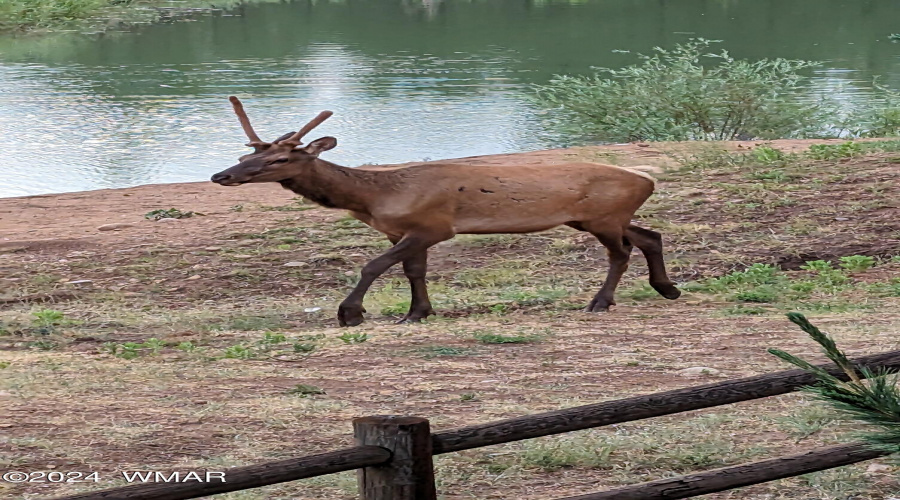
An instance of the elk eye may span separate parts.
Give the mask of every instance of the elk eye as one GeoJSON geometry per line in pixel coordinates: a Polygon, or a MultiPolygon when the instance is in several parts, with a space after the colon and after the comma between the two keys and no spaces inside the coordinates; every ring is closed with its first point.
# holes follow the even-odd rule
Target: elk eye
{"type": "Polygon", "coordinates": [[[272,163],[286,163],[290,160],[287,158],[278,158],[280,159],[273,160],[272,163]]]}

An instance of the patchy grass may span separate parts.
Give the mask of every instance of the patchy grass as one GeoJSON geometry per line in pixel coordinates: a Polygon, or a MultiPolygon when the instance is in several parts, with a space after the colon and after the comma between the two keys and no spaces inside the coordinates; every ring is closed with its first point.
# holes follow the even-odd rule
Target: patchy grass
{"type": "MultiPolygon", "coordinates": [[[[678,301],[665,301],[647,285],[647,267],[637,251],[610,314],[580,312],[602,283],[606,256],[593,237],[564,228],[533,235],[470,236],[442,243],[429,253],[429,291],[438,315],[414,326],[393,324],[409,307],[409,286],[399,268],[378,281],[367,298],[367,322],[353,330],[336,328],[336,306],[357,280],[360,267],[390,245],[384,237],[339,214],[292,201],[283,210],[251,203],[179,222],[197,230],[188,240],[137,245],[126,235],[105,244],[104,251],[53,249],[0,254],[0,397],[4,420],[0,467],[21,470],[99,470],[105,479],[122,470],[169,470],[243,465],[336,449],[352,444],[350,419],[364,414],[426,415],[437,430],[709,382],[678,376],[681,369],[705,365],[735,378],[785,369],[764,350],[776,346],[805,356],[815,352],[782,313],[802,309],[852,355],[900,349],[900,221],[895,142],[832,151],[789,152],[765,145],[741,154],[705,147],[679,154],[682,162],[660,177],[657,193],[639,213],[638,224],[663,232],[669,270],[685,293],[678,301]],[[243,224],[215,226],[223,216],[244,218],[243,224]]],[[[450,498],[555,498],[838,443],[852,430],[797,394],[436,457],[439,488],[450,498]]],[[[708,498],[888,498],[900,494],[900,485],[890,473],[869,474],[862,465],[712,495],[708,498]]],[[[291,498],[354,499],[353,474],[340,474],[222,496],[234,499],[291,498]]],[[[31,500],[111,485],[105,483],[55,486],[7,485],[0,495],[31,500]]]]}

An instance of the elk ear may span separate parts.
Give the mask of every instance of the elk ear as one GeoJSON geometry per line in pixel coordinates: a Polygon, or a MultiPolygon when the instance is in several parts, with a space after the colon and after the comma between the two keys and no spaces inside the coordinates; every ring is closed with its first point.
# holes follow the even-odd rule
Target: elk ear
{"type": "Polygon", "coordinates": [[[315,140],[306,145],[302,150],[310,155],[317,156],[322,152],[332,149],[336,146],[336,139],[333,137],[327,136],[315,140]]]}

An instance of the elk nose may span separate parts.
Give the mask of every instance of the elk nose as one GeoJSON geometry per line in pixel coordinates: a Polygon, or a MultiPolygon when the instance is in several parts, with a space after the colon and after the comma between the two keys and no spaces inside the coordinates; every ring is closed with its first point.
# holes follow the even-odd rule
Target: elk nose
{"type": "Polygon", "coordinates": [[[220,173],[216,173],[218,174],[214,174],[211,178],[211,181],[218,183],[225,181],[231,178],[232,176],[228,174],[220,173]]]}

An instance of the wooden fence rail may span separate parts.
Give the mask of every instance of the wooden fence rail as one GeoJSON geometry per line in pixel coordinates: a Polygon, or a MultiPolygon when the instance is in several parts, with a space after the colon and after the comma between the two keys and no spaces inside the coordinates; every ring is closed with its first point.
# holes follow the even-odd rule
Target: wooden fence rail
{"type": "MultiPolygon", "coordinates": [[[[441,432],[434,434],[434,454],[446,453],[614,424],[785,394],[804,386],[817,383],[815,377],[804,371],[798,369],[647,395],[531,415],[441,432]]],[[[900,369],[900,350],[862,357],[852,361],[863,366],[900,369]]],[[[819,366],[837,377],[847,381],[847,376],[832,364],[819,366]]]]}
{"type": "Polygon", "coordinates": [[[249,466],[230,468],[225,471],[226,482],[144,483],[98,491],[84,493],[62,497],[68,500],[178,500],[196,498],[215,494],[250,489],[280,483],[384,464],[391,461],[392,453],[387,449],[377,446],[360,446],[326,453],[249,466]]]}
{"type": "MultiPolygon", "coordinates": [[[[147,483],[61,497],[56,500],[179,500],[247,489],[356,469],[362,500],[432,500],[436,498],[431,456],[440,454],[585,429],[784,394],[817,382],[813,376],[802,370],[790,370],[767,375],[757,376],[515,418],[431,434],[426,420],[414,417],[380,416],[354,419],[357,447],[327,453],[225,470],[225,482],[147,483]]],[[[886,454],[859,444],[850,444],[689,475],[558,500],[623,500],[684,498],[817,471],[866,460],[886,454]]],[[[872,368],[900,369],[900,350],[854,359],[855,363],[872,368]]],[[[845,381],[847,377],[831,364],[819,366],[845,381]]]]}
{"type": "Polygon", "coordinates": [[[632,485],[596,493],[557,499],[562,500],[669,500],[692,497],[819,471],[860,462],[889,454],[889,452],[873,449],[863,442],[818,449],[795,455],[780,457],[706,471],[694,474],[632,485]]]}

